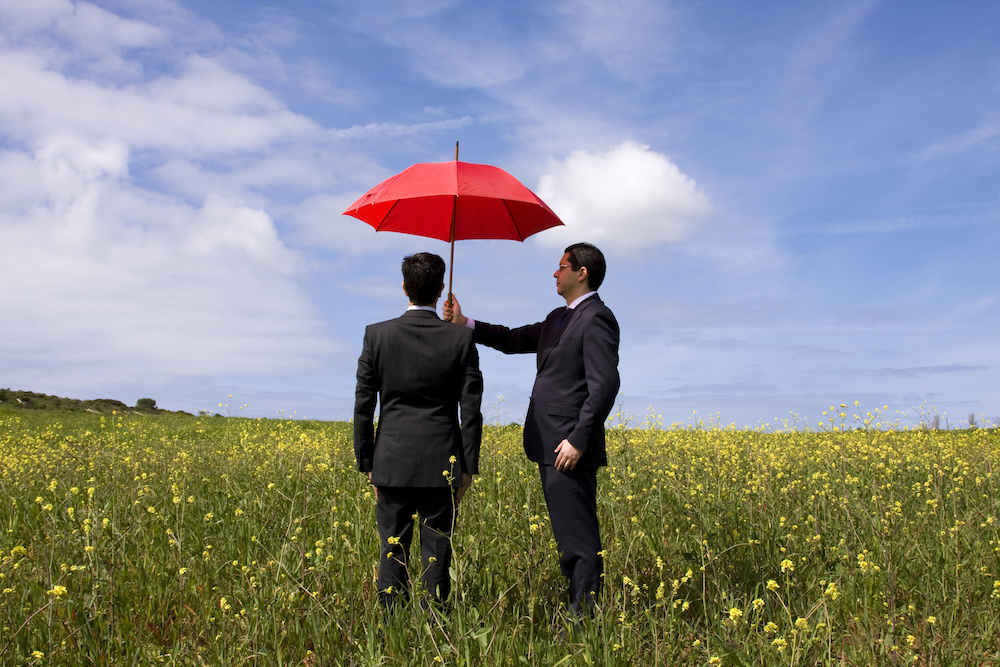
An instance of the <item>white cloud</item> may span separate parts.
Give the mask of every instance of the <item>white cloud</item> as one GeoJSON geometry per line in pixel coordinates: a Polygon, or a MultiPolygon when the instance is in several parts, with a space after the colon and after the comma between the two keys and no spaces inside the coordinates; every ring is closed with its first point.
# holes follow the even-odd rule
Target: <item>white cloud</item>
{"type": "Polygon", "coordinates": [[[354,254],[363,254],[381,248],[398,240],[401,235],[388,233],[381,235],[380,244],[373,244],[376,232],[372,227],[361,221],[341,214],[356,198],[353,194],[347,195],[336,195],[318,194],[304,200],[290,212],[289,217],[294,226],[299,242],[305,246],[335,248],[342,252],[354,254]]]}
{"type": "Polygon", "coordinates": [[[0,87],[20,93],[0,97],[0,122],[24,141],[46,134],[53,128],[88,137],[114,136],[135,148],[169,149],[187,155],[199,156],[219,151],[261,150],[275,142],[318,133],[320,128],[312,122],[289,111],[269,92],[207,58],[195,56],[188,57],[179,76],[159,78],[146,85],[121,87],[72,78],[51,69],[39,56],[25,52],[3,51],[0,55],[0,87]]]}
{"type": "Polygon", "coordinates": [[[585,240],[627,252],[681,241],[713,213],[713,208],[707,196],[669,158],[635,142],[627,141],[602,154],[595,154],[582,150],[574,151],[564,161],[551,164],[549,172],[541,178],[536,192],[560,217],[567,226],[547,231],[538,237],[541,243],[556,246],[575,240],[585,240]]]}
{"type": "Polygon", "coordinates": [[[88,2],[69,2],[65,0],[41,0],[33,2],[24,2],[0,0],[0,19],[3,25],[3,30],[13,43],[22,46],[29,45],[53,67],[65,67],[77,72],[85,71],[103,77],[120,77],[133,78],[142,73],[142,68],[137,61],[131,60],[126,55],[130,50],[164,45],[168,40],[163,30],[145,21],[124,18],[88,2]]]}
{"type": "Polygon", "coordinates": [[[61,12],[57,19],[58,29],[74,39],[77,44],[87,50],[98,51],[113,47],[131,48],[149,46],[163,42],[165,37],[161,30],[143,21],[125,19],[86,2],[77,2],[71,12],[61,12]]]}
{"type": "Polygon", "coordinates": [[[356,125],[346,129],[327,130],[326,135],[332,139],[365,139],[404,136],[422,134],[435,131],[458,129],[472,124],[473,120],[469,115],[464,117],[409,125],[394,123],[371,123],[363,125],[356,125]]]}
{"type": "Polygon", "coordinates": [[[34,0],[28,3],[21,0],[0,0],[0,15],[3,19],[8,31],[16,32],[36,30],[50,27],[59,17],[72,13],[73,5],[67,0],[34,0]]]}
{"type": "Polygon", "coordinates": [[[5,341],[0,364],[15,377],[22,370],[60,368],[65,382],[88,376],[126,380],[139,376],[157,382],[185,374],[293,372],[314,369],[336,347],[319,322],[315,309],[294,279],[302,259],[281,242],[268,213],[213,195],[198,208],[133,186],[128,179],[128,151],[117,141],[91,142],[66,134],[46,141],[32,157],[10,151],[0,158],[0,174],[27,169],[35,197],[28,200],[14,196],[0,198],[0,284],[17,287],[0,291],[0,338],[5,341]]]}
{"type": "Polygon", "coordinates": [[[270,216],[263,211],[239,205],[216,195],[210,195],[197,213],[182,249],[183,253],[198,257],[219,258],[223,255],[233,254],[236,262],[243,261],[278,274],[291,275],[294,271],[296,258],[293,253],[286,249],[278,237],[270,216]]]}
{"type": "Polygon", "coordinates": [[[224,374],[244,376],[312,372],[326,364],[338,347],[299,280],[306,263],[284,244],[260,191],[294,182],[316,186],[325,170],[314,168],[321,151],[301,140],[323,140],[320,126],[291,110],[271,92],[208,56],[166,50],[150,60],[135,56],[135,48],[171,46],[161,27],[118,16],[85,2],[0,3],[0,88],[18,92],[0,97],[0,284],[12,286],[0,291],[0,362],[9,382],[34,387],[44,379],[61,386],[105,386],[111,382],[170,383],[178,378],[224,374]],[[166,175],[167,187],[158,192],[149,188],[166,175]]]}

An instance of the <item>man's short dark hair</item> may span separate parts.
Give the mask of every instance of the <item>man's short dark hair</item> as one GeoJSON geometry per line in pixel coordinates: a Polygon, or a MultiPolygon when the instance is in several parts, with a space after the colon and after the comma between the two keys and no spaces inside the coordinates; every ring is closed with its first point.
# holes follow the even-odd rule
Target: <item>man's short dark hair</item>
{"type": "Polygon", "coordinates": [[[404,257],[402,264],[403,284],[405,292],[413,304],[424,306],[433,304],[440,294],[443,285],[446,266],[444,260],[437,254],[422,252],[404,257]]]}
{"type": "Polygon", "coordinates": [[[588,285],[591,290],[597,290],[603,282],[606,272],[606,263],[603,253],[594,245],[587,243],[575,243],[565,249],[573,271],[579,271],[581,267],[588,267],[588,285]]]}

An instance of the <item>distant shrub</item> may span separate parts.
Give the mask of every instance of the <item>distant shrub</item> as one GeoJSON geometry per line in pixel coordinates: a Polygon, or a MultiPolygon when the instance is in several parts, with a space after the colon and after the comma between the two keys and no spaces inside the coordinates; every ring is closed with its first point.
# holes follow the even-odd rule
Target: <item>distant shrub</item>
{"type": "Polygon", "coordinates": [[[136,408],[142,410],[156,410],[156,403],[154,399],[148,398],[139,398],[136,404],[136,408]]]}

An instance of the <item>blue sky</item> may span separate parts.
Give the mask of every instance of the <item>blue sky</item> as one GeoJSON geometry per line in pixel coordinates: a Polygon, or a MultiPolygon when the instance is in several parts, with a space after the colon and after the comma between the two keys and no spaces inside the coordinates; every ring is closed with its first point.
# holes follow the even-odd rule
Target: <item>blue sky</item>
{"type": "MultiPolygon", "coordinates": [[[[622,410],[639,420],[652,413],[668,424],[702,419],[743,426],[792,422],[816,425],[833,404],[913,422],[935,410],[953,425],[999,418],[1000,304],[1000,5],[992,2],[681,2],[647,1],[418,2],[106,0],[0,0],[0,386],[79,398],[155,399],[162,408],[191,411],[228,409],[247,416],[349,419],[363,327],[402,312],[399,265],[404,254],[425,250],[448,256],[444,243],[374,230],[339,213],[367,189],[413,163],[450,160],[459,140],[461,160],[500,165],[538,193],[567,223],[524,242],[460,242],[455,250],[455,292],[469,316],[511,326],[535,322],[560,303],[552,275],[566,243],[587,239],[605,250],[610,270],[601,294],[621,322],[622,410]]],[[[520,420],[533,380],[533,359],[483,350],[488,419],[520,420]]]]}

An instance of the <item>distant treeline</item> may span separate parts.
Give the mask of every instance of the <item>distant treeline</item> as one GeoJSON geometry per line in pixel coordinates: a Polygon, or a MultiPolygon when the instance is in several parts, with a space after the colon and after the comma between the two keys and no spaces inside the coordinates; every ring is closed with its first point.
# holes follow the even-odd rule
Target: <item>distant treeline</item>
{"type": "Polygon", "coordinates": [[[131,412],[129,413],[159,414],[167,411],[157,409],[155,400],[147,398],[138,399],[136,407],[130,407],[118,400],[108,399],[80,400],[47,395],[28,391],[5,389],[0,389],[0,407],[10,407],[18,409],[48,411],[91,412],[105,414],[131,412]]]}

